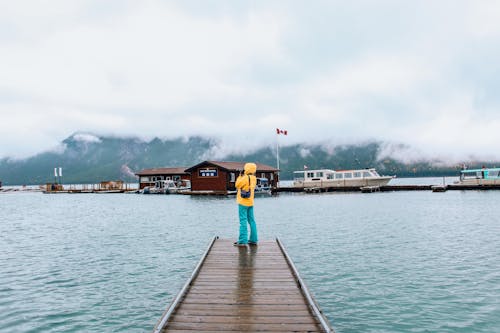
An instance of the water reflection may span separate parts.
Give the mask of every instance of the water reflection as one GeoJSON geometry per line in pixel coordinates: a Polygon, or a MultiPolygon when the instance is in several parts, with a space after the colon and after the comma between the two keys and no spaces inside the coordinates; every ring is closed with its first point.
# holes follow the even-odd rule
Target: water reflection
{"type": "Polygon", "coordinates": [[[237,284],[236,288],[237,292],[237,302],[240,314],[245,314],[245,316],[250,317],[253,315],[253,306],[254,284],[254,279],[255,261],[257,253],[257,246],[238,247],[238,264],[239,262],[238,271],[237,284]]]}

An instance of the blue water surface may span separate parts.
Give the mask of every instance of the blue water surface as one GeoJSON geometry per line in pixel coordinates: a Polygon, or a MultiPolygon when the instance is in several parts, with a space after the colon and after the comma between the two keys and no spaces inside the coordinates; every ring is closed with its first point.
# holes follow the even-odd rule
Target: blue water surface
{"type": "MultiPolygon", "coordinates": [[[[445,193],[419,192],[290,194],[257,199],[255,211],[261,239],[280,237],[321,308],[337,332],[494,332],[500,330],[500,220],[497,209],[500,196],[498,191],[449,191],[445,193]]],[[[233,197],[194,197],[178,195],[10,193],[0,195],[0,332],[149,332],[187,279],[213,236],[237,239],[237,207],[233,197]]]]}

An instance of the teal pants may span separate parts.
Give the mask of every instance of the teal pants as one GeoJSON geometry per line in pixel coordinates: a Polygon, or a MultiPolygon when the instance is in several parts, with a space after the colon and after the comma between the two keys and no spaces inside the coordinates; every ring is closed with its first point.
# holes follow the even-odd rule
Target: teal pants
{"type": "Polygon", "coordinates": [[[254,214],[253,206],[248,207],[240,204],[239,207],[239,218],[240,222],[239,235],[238,243],[245,244],[249,242],[256,243],[258,242],[257,229],[254,214]],[[251,225],[250,226],[250,238],[248,238],[248,228],[247,224],[251,225]]]}

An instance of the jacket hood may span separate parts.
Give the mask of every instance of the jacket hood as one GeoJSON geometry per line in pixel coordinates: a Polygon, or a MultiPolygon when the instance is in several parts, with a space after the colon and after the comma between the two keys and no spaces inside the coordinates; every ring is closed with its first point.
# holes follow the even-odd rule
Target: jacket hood
{"type": "Polygon", "coordinates": [[[244,166],[244,172],[246,175],[251,174],[255,174],[257,169],[257,167],[255,163],[246,163],[244,166]]]}

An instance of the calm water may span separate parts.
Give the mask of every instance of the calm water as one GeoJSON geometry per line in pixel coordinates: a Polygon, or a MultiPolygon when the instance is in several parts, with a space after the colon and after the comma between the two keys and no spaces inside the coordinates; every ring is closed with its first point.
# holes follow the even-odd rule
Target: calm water
{"type": "MultiPolygon", "coordinates": [[[[425,192],[359,193],[292,194],[256,200],[256,213],[261,239],[281,238],[317,301],[337,332],[492,332],[500,330],[500,220],[498,212],[500,192],[451,191],[444,193],[425,192]]],[[[219,198],[125,194],[70,194],[12,193],[0,195],[0,332],[149,332],[190,274],[213,235],[235,239],[237,231],[235,198],[219,198]]]]}

